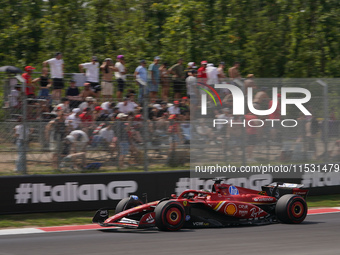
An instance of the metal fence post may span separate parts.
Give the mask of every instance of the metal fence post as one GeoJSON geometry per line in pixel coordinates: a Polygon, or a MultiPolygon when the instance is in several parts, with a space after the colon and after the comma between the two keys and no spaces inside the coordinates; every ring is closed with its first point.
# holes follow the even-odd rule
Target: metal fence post
{"type": "Polygon", "coordinates": [[[325,162],[323,163],[327,163],[328,161],[328,145],[329,127],[329,117],[328,104],[329,106],[328,97],[328,84],[323,81],[319,79],[317,82],[318,83],[323,87],[324,98],[323,102],[324,104],[324,122],[323,126],[324,138],[324,158],[325,162]]]}
{"type": "Polygon", "coordinates": [[[147,124],[148,126],[147,118],[148,120],[148,99],[147,92],[148,94],[147,85],[146,85],[144,86],[143,87],[143,135],[144,139],[143,143],[144,153],[144,171],[148,171],[148,139],[146,139],[148,134],[148,129],[147,124]]]}
{"type": "Polygon", "coordinates": [[[22,92],[23,92],[22,114],[23,135],[23,174],[26,175],[27,173],[27,159],[26,155],[27,151],[27,141],[28,139],[26,131],[28,127],[27,126],[27,104],[26,87],[26,83],[25,81],[21,84],[23,84],[22,88],[23,88],[22,92]]]}

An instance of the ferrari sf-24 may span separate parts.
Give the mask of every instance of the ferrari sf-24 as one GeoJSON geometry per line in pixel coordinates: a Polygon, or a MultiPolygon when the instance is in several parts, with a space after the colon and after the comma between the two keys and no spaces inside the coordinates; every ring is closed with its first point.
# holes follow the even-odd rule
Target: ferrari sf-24
{"type": "Polygon", "coordinates": [[[156,227],[161,230],[168,231],[174,231],[186,228],[223,227],[246,224],[265,224],[277,222],[292,224],[297,224],[303,222],[307,214],[307,205],[305,199],[309,191],[302,188],[303,184],[281,183],[273,183],[262,187],[262,191],[258,191],[222,183],[222,179],[217,179],[212,186],[212,191],[200,190],[186,190],[178,196],[174,194],[169,198],[164,198],[158,201],[143,203],[135,194],[123,199],[117,204],[114,215],[109,218],[109,211],[104,208],[97,211],[92,221],[104,227],[118,226],[128,228],[152,228],[156,227]]]}

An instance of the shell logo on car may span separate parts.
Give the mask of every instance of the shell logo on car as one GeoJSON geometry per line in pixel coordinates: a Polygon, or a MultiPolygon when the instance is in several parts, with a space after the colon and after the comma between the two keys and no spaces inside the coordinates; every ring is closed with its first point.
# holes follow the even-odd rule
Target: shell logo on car
{"type": "Polygon", "coordinates": [[[225,214],[232,216],[234,216],[236,214],[237,210],[237,208],[235,204],[233,203],[229,203],[225,208],[225,214]]]}

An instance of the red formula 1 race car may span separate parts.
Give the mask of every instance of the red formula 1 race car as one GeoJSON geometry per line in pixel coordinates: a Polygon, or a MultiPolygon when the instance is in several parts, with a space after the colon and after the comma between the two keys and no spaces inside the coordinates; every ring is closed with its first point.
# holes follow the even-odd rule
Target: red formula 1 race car
{"type": "Polygon", "coordinates": [[[279,222],[291,224],[296,223],[301,223],[305,218],[307,214],[307,205],[304,198],[307,196],[308,190],[301,187],[304,185],[285,183],[274,183],[262,187],[262,191],[253,190],[221,183],[223,180],[217,179],[212,187],[212,191],[190,190],[185,191],[177,197],[173,194],[171,198],[165,198],[161,200],[148,203],[144,203],[136,196],[131,196],[120,201],[116,208],[115,215],[109,218],[109,212],[105,209],[98,210],[93,218],[93,223],[97,223],[103,227],[116,226],[131,228],[145,228],[156,227],[161,230],[170,231],[174,231],[184,228],[221,227],[234,225],[247,224],[263,224],[275,222],[279,222]]]}

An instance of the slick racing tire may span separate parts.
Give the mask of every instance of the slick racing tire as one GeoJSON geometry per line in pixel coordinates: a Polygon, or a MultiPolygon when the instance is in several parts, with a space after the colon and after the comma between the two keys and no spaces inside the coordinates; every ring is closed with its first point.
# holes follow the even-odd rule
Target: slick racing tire
{"type": "Polygon", "coordinates": [[[115,210],[115,214],[117,214],[125,210],[127,210],[143,204],[143,202],[139,199],[134,199],[130,197],[129,198],[125,198],[120,201],[117,205],[115,210]]]}
{"type": "Polygon", "coordinates": [[[157,228],[164,231],[176,231],[182,228],[184,224],[185,220],[185,211],[183,206],[179,203],[175,201],[163,201],[157,205],[154,212],[155,212],[155,219],[157,228]]]}
{"type": "Polygon", "coordinates": [[[291,224],[297,224],[303,222],[303,221],[306,217],[308,208],[306,203],[304,199],[300,196],[292,194],[287,194],[279,198],[279,199],[276,205],[276,210],[275,208],[277,218],[282,222],[284,223],[291,224]]]}

